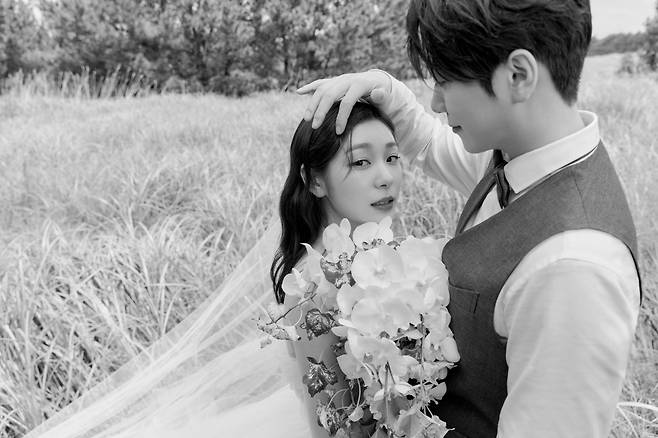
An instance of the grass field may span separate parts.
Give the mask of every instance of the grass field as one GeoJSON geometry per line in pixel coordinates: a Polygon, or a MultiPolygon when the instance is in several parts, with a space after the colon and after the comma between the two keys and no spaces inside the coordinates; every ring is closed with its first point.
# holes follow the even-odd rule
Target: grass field
{"type": "MultiPolygon", "coordinates": [[[[0,436],[20,436],[104,378],[180,321],[214,290],[258,238],[274,215],[277,196],[283,181],[290,139],[303,111],[305,99],[291,94],[268,93],[237,100],[216,96],[151,96],[138,99],[66,99],[53,92],[42,95],[20,86],[0,98],[0,380],[0,436]]],[[[602,132],[624,185],[638,228],[645,295],[628,373],[611,437],[658,437],[658,191],[658,118],[658,80],[654,77],[615,77],[619,56],[588,58],[581,90],[580,107],[599,113],[602,132]]],[[[453,192],[407,168],[400,226],[401,233],[450,235],[464,200],[453,192]]],[[[410,84],[423,102],[428,103],[431,90],[419,82],[410,84]]]]}

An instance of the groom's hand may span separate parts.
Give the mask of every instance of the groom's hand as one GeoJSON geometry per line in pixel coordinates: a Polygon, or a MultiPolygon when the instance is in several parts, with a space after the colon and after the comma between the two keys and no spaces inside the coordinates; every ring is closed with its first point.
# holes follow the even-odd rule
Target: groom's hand
{"type": "Polygon", "coordinates": [[[317,80],[298,89],[296,93],[303,94],[313,93],[312,99],[308,105],[304,114],[304,119],[308,121],[313,120],[312,125],[314,129],[320,126],[333,103],[340,100],[339,111],[336,122],[336,133],[341,134],[344,130],[350,113],[357,100],[361,98],[366,98],[375,105],[383,102],[386,95],[390,93],[391,85],[391,80],[386,72],[379,70],[370,70],[365,72],[344,74],[336,77],[317,80]]]}

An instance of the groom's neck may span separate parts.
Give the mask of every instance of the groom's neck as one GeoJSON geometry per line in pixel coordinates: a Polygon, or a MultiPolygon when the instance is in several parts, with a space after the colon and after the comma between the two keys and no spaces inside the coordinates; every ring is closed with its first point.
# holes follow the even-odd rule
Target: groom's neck
{"type": "Polygon", "coordinates": [[[553,93],[540,93],[530,100],[519,105],[510,112],[509,129],[510,130],[507,144],[499,146],[509,159],[542,147],[560,139],[564,138],[582,129],[584,125],[576,106],[567,104],[560,96],[553,93]]]}

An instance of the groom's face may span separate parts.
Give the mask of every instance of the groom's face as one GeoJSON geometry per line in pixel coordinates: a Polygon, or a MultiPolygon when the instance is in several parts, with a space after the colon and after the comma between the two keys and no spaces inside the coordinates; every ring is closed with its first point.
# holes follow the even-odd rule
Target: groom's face
{"type": "Polygon", "coordinates": [[[461,137],[465,149],[472,153],[477,153],[494,148],[503,136],[505,128],[499,101],[496,97],[491,95],[476,81],[469,82],[441,81],[435,85],[431,106],[432,110],[438,113],[446,113],[448,121],[454,132],[461,137]]]}

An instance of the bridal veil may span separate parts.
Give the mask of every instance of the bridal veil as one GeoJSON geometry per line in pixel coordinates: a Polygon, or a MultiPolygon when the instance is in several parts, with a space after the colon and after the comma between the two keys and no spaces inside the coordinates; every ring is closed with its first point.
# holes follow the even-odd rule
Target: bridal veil
{"type": "Polygon", "coordinates": [[[269,227],[265,234],[244,258],[218,290],[182,322],[150,347],[73,403],[27,434],[26,438],[139,437],[172,437],[176,436],[213,437],[309,436],[299,392],[289,382],[297,367],[281,341],[262,349],[258,346],[262,333],[257,330],[253,320],[274,297],[268,271],[281,234],[278,223],[269,227]]]}

